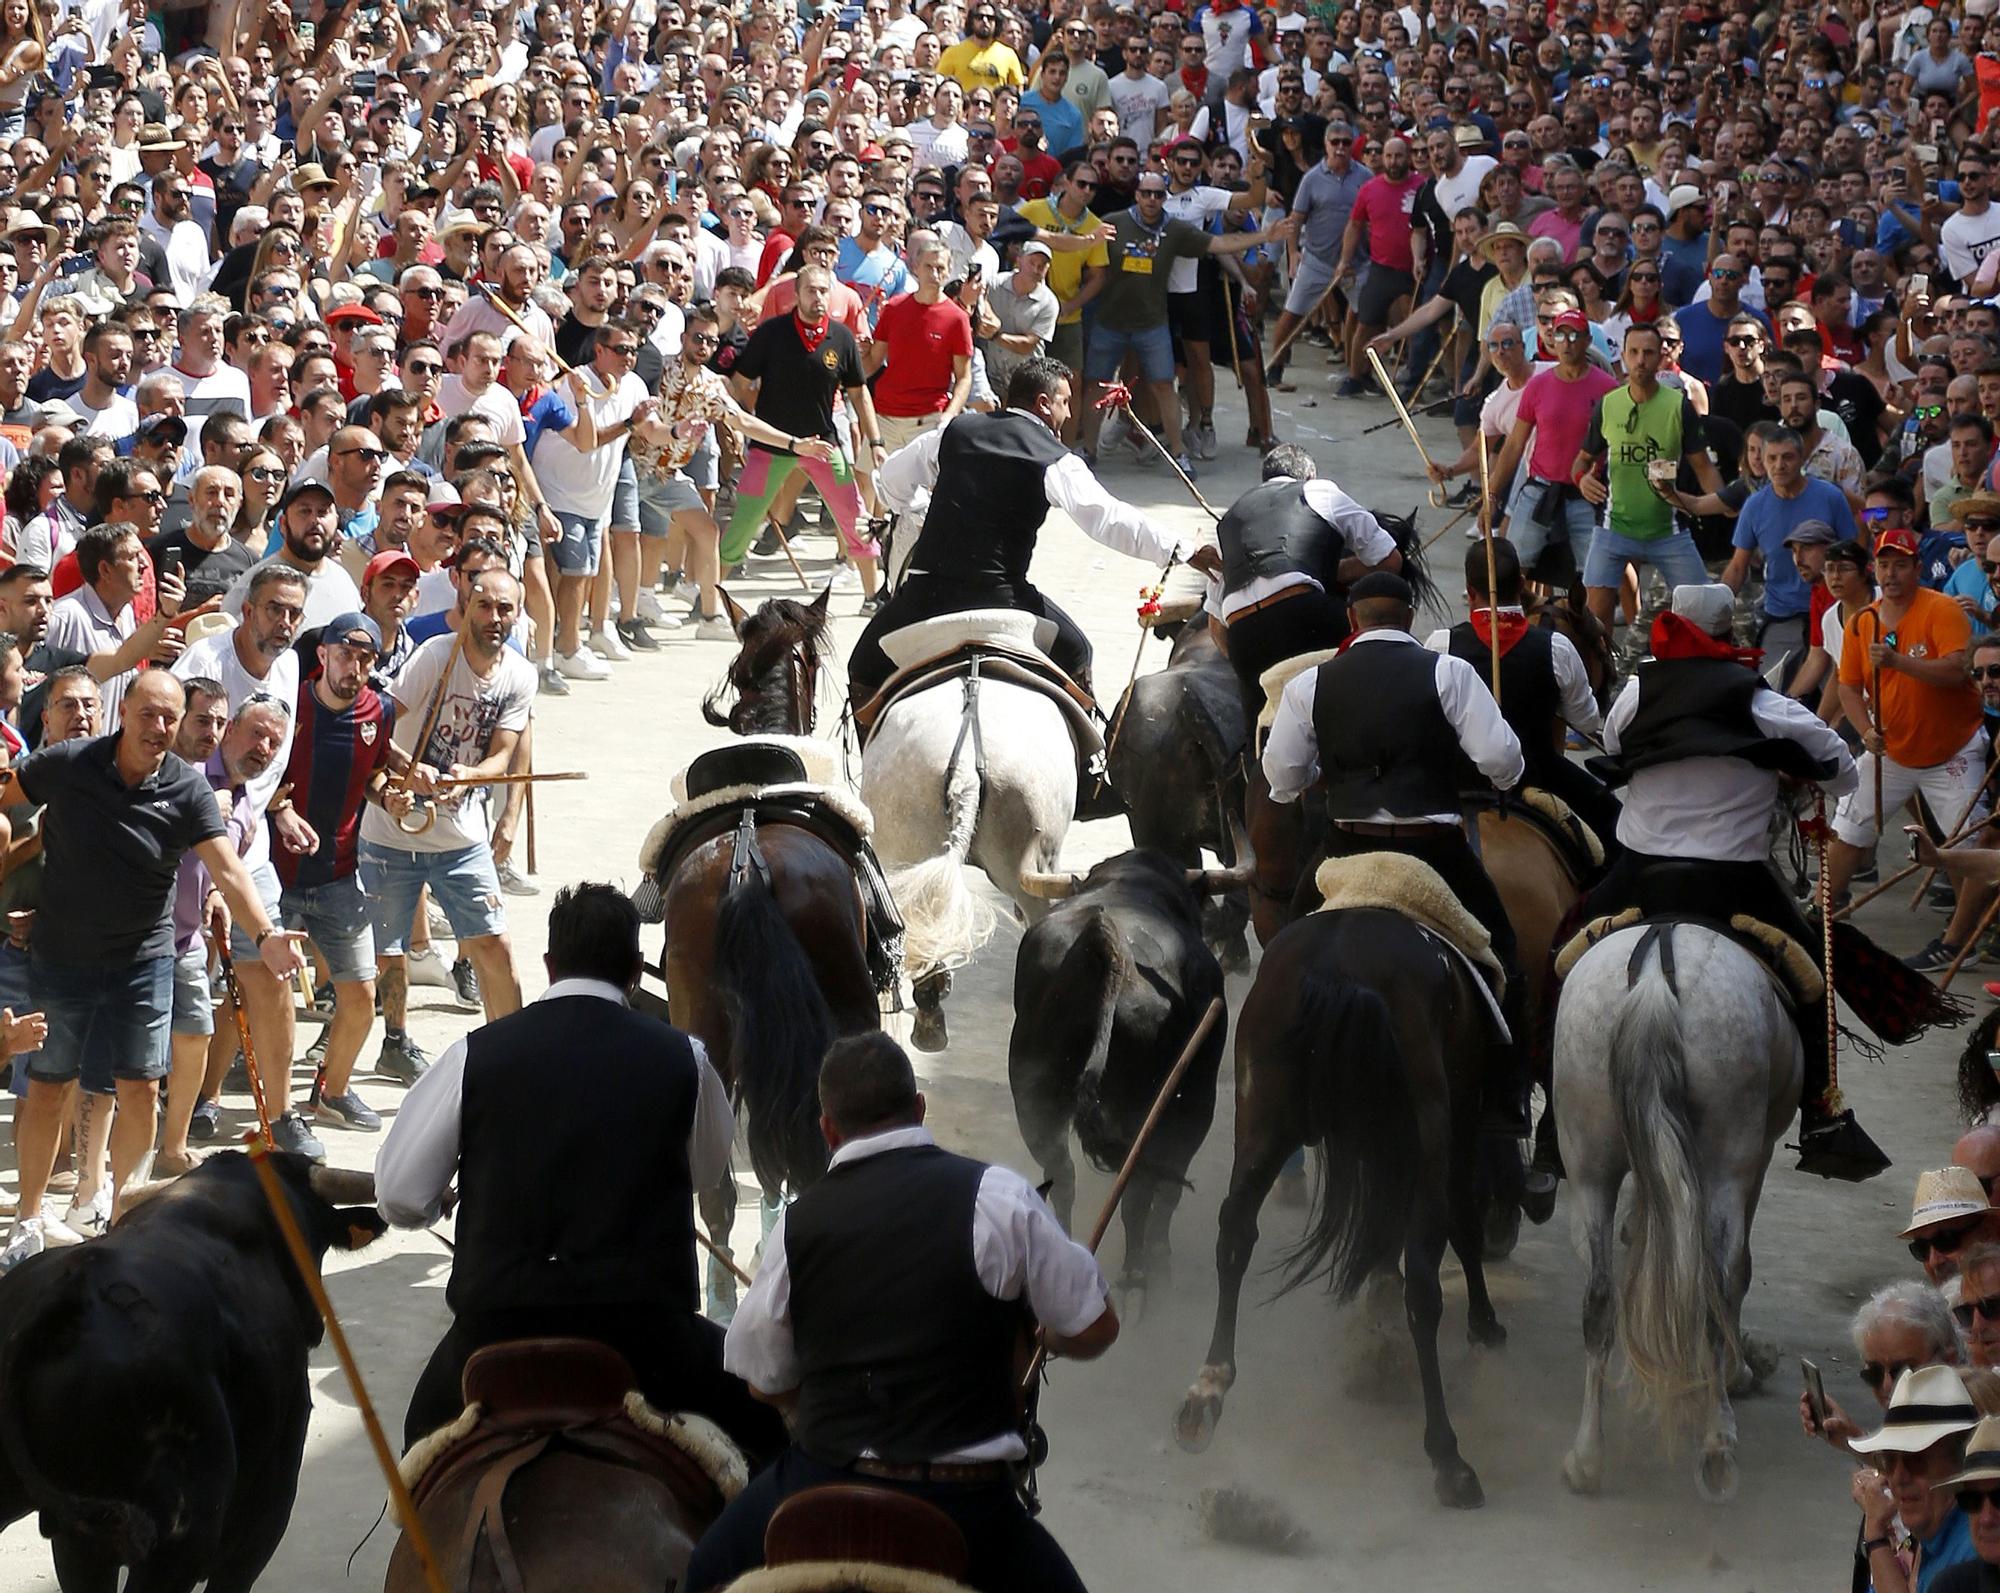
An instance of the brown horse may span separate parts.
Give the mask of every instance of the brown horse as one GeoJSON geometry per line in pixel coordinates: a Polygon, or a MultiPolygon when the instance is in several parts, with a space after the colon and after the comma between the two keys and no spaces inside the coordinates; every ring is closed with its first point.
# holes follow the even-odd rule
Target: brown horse
{"type": "Polygon", "coordinates": [[[1529,591],[1526,610],[1537,626],[1564,635],[1576,649],[1585,666],[1587,679],[1600,711],[1608,707],[1618,680],[1612,635],[1587,607],[1583,585],[1574,583],[1560,602],[1529,591]]]}
{"type": "MultiPolygon", "coordinates": [[[[853,851],[833,825],[816,820],[813,802],[798,796],[746,800],[718,805],[658,880],[667,928],[661,965],[672,1021],[702,1041],[746,1120],[751,1160],[768,1199],[814,1182],[825,1170],[826,1150],[817,1126],[816,1071],[832,1039],[879,1025],[880,1011],[853,851]]],[[[743,734],[811,735],[817,686],[829,649],[827,593],[809,604],[774,598],[749,615],[724,595],[742,643],[724,681],[704,704],[705,718],[743,734]]],[[[737,1200],[733,1180],[700,1198],[710,1235],[726,1254],[737,1200]]],[[[717,1300],[725,1309],[735,1294],[727,1275],[715,1274],[717,1300]]]]}

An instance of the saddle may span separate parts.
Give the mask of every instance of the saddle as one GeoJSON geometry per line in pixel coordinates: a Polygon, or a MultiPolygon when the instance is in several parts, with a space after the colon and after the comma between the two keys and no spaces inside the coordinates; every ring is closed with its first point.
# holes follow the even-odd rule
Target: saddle
{"type": "Polygon", "coordinates": [[[1603,866],[1604,854],[1600,838],[1566,802],[1549,790],[1525,786],[1503,793],[1491,790],[1462,792],[1461,801],[1470,812],[1489,810],[1528,821],[1546,836],[1576,881],[1586,881],[1603,866]]]}
{"type": "Polygon", "coordinates": [[[419,1511],[444,1489],[472,1480],[471,1503],[457,1544],[435,1543],[438,1554],[470,1568],[483,1545],[502,1586],[512,1593],[524,1586],[507,1530],[506,1493],[515,1476],[548,1451],[564,1450],[650,1477],[708,1521],[748,1483],[748,1465],[722,1430],[698,1415],[659,1413],[638,1393],[630,1366],[613,1348],[587,1340],[550,1338],[521,1340],[482,1348],[469,1359],[462,1382],[468,1407],[459,1419],[420,1441],[403,1458],[400,1470],[419,1511]]]}
{"type": "Polygon", "coordinates": [[[1612,934],[1642,923],[1653,927],[1684,923],[1706,928],[1735,942],[1756,958],[1793,1008],[1813,1005],[1825,995],[1825,980],[1810,951],[1782,929],[1745,914],[1734,914],[1726,921],[1695,913],[1646,914],[1636,906],[1590,920],[1557,951],[1553,962],[1557,978],[1564,978],[1590,947],[1612,934]]]}
{"type": "Polygon", "coordinates": [[[1055,633],[1052,623],[1021,611],[997,609],[947,615],[902,628],[884,637],[881,646],[898,668],[873,696],[854,712],[865,752],[889,706],[902,697],[956,679],[966,680],[969,705],[981,679],[995,680],[1042,693],[1062,711],[1082,767],[1104,750],[1096,701],[1048,658],[1044,649],[1055,633]]]}
{"type": "Polygon", "coordinates": [[[1264,671],[1258,681],[1266,699],[1257,719],[1252,738],[1252,752],[1260,751],[1263,737],[1272,727],[1284,690],[1294,678],[1329,661],[1338,655],[1338,649],[1325,649],[1304,653],[1283,661],[1264,671]]]}

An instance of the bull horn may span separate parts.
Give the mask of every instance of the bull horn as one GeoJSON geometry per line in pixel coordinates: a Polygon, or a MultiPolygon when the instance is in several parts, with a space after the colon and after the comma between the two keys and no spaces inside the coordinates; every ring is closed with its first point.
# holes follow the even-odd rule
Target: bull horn
{"type": "Polygon", "coordinates": [[[1073,895],[1083,876],[1073,873],[1046,873],[1024,870],[1020,877],[1021,889],[1027,894],[1045,900],[1065,899],[1073,895]]]}
{"type": "Polygon", "coordinates": [[[1234,890],[1247,887],[1252,881],[1254,873],[1254,863],[1244,862],[1225,869],[1194,869],[1186,871],[1188,883],[1201,895],[1225,894],[1234,890]]]}
{"type": "Polygon", "coordinates": [[[309,1187],[315,1196],[333,1205],[371,1205],[376,1201],[375,1180],[372,1172],[328,1167],[315,1165],[309,1175],[309,1187]]]}

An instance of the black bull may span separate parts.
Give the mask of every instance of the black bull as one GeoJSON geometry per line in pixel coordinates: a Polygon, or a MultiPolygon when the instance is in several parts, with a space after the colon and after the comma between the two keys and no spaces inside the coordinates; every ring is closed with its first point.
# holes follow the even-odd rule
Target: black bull
{"type": "MultiPolygon", "coordinates": [[[[230,1151],[161,1189],[99,1240],[32,1258],[0,1281],[0,1527],[38,1511],[64,1593],[112,1593],[122,1567],[132,1568],[127,1593],[187,1593],[204,1580],[210,1593],[250,1590],[281,1541],[291,1514],[311,1406],[306,1358],[323,1331],[247,1157],[230,1151]]],[[[373,1199],[370,1175],[316,1168],[303,1157],[280,1153],[272,1157],[316,1261],[331,1248],[360,1249],[387,1227],[373,1206],[335,1206],[340,1199],[373,1199]]]]}
{"type": "MultiPolygon", "coordinates": [[[[1211,1002],[1223,995],[1223,971],[1202,939],[1199,890],[1230,883],[1229,877],[1211,873],[1195,885],[1177,862],[1157,851],[1127,852],[1099,864],[1078,883],[1070,876],[1039,876],[1046,893],[1068,897],[1024,935],[1017,957],[1009,1077],[1023,1139],[1052,1184],[1049,1202],[1066,1228],[1071,1224],[1075,1177],[1067,1141],[1072,1120],[1086,1156],[1104,1171],[1120,1167],[1166,1077],[1211,1002]]],[[[1216,1025],[1184,1077],[1145,1150],[1123,1204],[1127,1287],[1143,1286],[1148,1266],[1165,1269],[1169,1223],[1191,1161],[1210,1126],[1226,1025],[1216,1025]]]]}

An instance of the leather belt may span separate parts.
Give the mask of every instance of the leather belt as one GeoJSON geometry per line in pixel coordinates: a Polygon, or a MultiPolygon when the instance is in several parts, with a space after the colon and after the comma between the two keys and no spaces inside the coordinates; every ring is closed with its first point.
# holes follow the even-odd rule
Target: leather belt
{"type": "Polygon", "coordinates": [[[1453,827],[1442,823],[1410,823],[1355,821],[1334,820],[1334,827],[1343,831],[1363,835],[1402,838],[1418,838],[1438,835],[1453,827]]]}
{"type": "Polygon", "coordinates": [[[959,1484],[979,1484],[997,1482],[1011,1482],[1014,1470],[1013,1463],[999,1460],[982,1462],[925,1462],[901,1464],[860,1457],[852,1462],[850,1469],[858,1475],[902,1482],[959,1484]]]}
{"type": "Polygon", "coordinates": [[[1284,588],[1235,611],[1223,622],[1228,626],[1275,604],[1308,592],[1314,589],[1302,582],[1284,588]]]}

